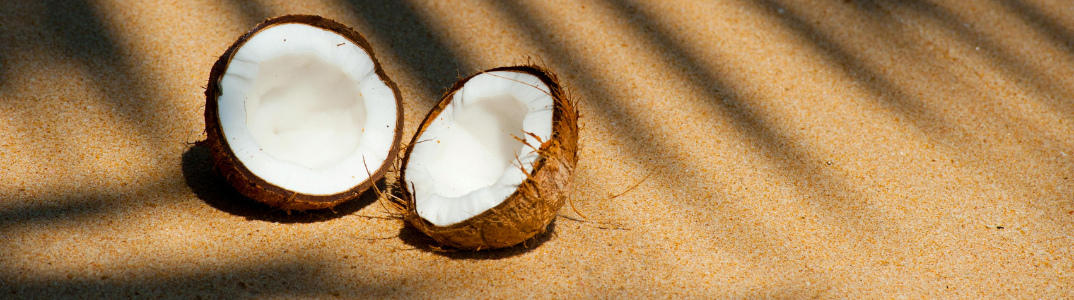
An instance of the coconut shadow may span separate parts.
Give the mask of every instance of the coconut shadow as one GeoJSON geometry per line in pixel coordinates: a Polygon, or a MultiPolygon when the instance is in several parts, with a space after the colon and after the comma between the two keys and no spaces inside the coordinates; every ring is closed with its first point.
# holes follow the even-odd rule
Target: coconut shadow
{"type": "MultiPolygon", "coordinates": [[[[308,223],[326,221],[342,217],[353,213],[375,202],[378,198],[377,193],[372,189],[363,192],[358,198],[343,203],[331,209],[288,212],[274,208],[242,195],[214,170],[214,165],[207,147],[200,146],[200,142],[185,151],[182,157],[182,166],[184,179],[187,185],[196,196],[210,206],[224,212],[251,220],[265,221],[279,223],[308,223]]],[[[376,188],[384,190],[386,180],[382,178],[376,182],[376,188]]]]}
{"type": "Polygon", "coordinates": [[[468,250],[461,250],[447,247],[443,247],[437,242],[407,222],[399,231],[399,239],[418,250],[443,256],[452,259],[493,260],[508,258],[518,256],[532,251],[551,239],[555,234],[555,219],[546,228],[545,232],[536,235],[520,244],[511,247],[491,250],[482,250],[478,251],[468,250]]]}

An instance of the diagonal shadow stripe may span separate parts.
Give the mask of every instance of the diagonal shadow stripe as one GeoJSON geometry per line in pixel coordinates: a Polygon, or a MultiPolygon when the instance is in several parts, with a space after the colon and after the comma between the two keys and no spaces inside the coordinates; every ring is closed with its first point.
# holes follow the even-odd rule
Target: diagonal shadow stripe
{"type": "MultiPolygon", "coordinates": [[[[1026,60],[1034,58],[1017,55],[1014,50],[1003,46],[979,28],[982,24],[967,26],[973,21],[967,20],[936,4],[921,0],[896,1],[892,0],[856,0],[858,11],[869,14],[875,20],[890,23],[899,23],[900,21],[891,15],[892,8],[903,8],[926,17],[939,24],[945,29],[955,33],[954,37],[959,40],[968,47],[978,47],[985,53],[991,54],[992,66],[1000,71],[1010,82],[1015,84],[1024,91],[1034,95],[1037,100],[1042,100],[1053,109],[1061,111],[1066,115],[1074,115],[1074,106],[1066,100],[1072,96],[1069,89],[1060,79],[1049,76],[1026,60]]],[[[1049,18],[1033,11],[1031,7],[1023,5],[1016,1],[999,1],[1006,5],[1008,9],[1025,13],[1034,17],[1039,17],[1038,21],[1026,21],[1031,24],[1038,24],[1037,28],[1049,28],[1040,30],[1046,36],[1050,37],[1064,50],[1070,54],[1069,43],[1069,36],[1065,35],[1061,27],[1049,22],[1049,18]]]]}
{"type": "Polygon", "coordinates": [[[237,16],[241,21],[242,28],[247,30],[255,26],[266,19],[273,17],[270,13],[269,9],[257,1],[249,0],[229,0],[225,2],[238,14],[237,16]]]}
{"type": "Polygon", "coordinates": [[[828,58],[828,61],[841,67],[840,71],[845,75],[862,83],[875,98],[886,100],[881,105],[905,117],[912,116],[919,120],[918,124],[924,131],[935,132],[945,132],[949,130],[948,121],[939,114],[926,109],[925,100],[908,93],[884,74],[878,72],[866,64],[864,60],[845,49],[825,32],[812,25],[801,16],[790,10],[784,10],[787,5],[775,0],[761,0],[753,2],[769,14],[773,19],[778,21],[798,35],[812,43],[819,52],[828,58]]]}
{"type": "MultiPolygon", "coordinates": [[[[902,116],[926,136],[956,150],[955,156],[966,161],[978,160],[980,156],[994,156],[999,149],[980,148],[972,128],[977,123],[969,124],[945,117],[942,112],[930,110],[926,102],[939,100],[921,98],[929,95],[917,96],[868,65],[866,58],[860,57],[846,50],[828,33],[814,25],[792,6],[788,6],[780,0],[759,0],[753,2],[767,11],[787,28],[811,42],[816,49],[833,63],[841,66],[844,74],[861,82],[876,99],[884,100],[882,104],[902,116]],[[782,9],[784,13],[776,13],[782,9]]],[[[1006,52],[999,45],[984,37],[982,33],[966,28],[961,20],[949,12],[933,5],[916,0],[899,1],[879,0],[858,0],[855,4],[857,11],[872,16],[873,20],[886,23],[896,23],[901,22],[889,13],[892,7],[903,7],[917,14],[934,19],[949,30],[959,33],[964,43],[990,49],[996,53],[1001,65],[1012,66],[1006,69],[1008,76],[1031,78],[1030,82],[1043,75],[1035,72],[1006,52]]],[[[1020,132],[1028,138],[1052,140],[1052,145],[1062,145],[1055,137],[1031,128],[1010,131],[1016,133],[1020,132]]],[[[1010,170],[982,164],[976,164],[968,167],[994,174],[990,177],[1009,177],[1001,174],[1010,170]]],[[[1037,146],[1021,145],[1025,151],[1037,152],[1041,156],[1062,151],[1058,148],[1046,149],[1037,146]]],[[[1011,116],[985,115],[996,122],[1016,126],[1021,123],[1010,121],[1011,116]]],[[[915,65],[930,65],[939,68],[945,67],[934,61],[939,58],[922,57],[915,65]]],[[[1024,189],[1034,183],[1034,179],[1025,179],[1022,185],[1007,185],[1010,190],[1024,189]]],[[[1040,80],[1051,85],[1058,84],[1052,79],[1040,80]]],[[[1064,97],[1054,93],[1053,96],[1041,95],[1045,98],[1064,97]]],[[[1036,90],[1047,89],[1043,86],[1030,88],[1036,90]]],[[[905,43],[916,43],[919,41],[901,41],[905,43]]],[[[916,50],[923,55],[930,54],[916,50]]],[[[937,83],[923,83],[927,85],[934,85],[937,83]]]]}
{"type": "MultiPolygon", "coordinates": [[[[670,29],[658,24],[647,13],[635,10],[630,3],[623,1],[604,1],[617,12],[617,17],[629,20],[635,31],[652,47],[659,47],[667,54],[663,58],[682,74],[681,78],[689,78],[689,85],[698,90],[729,120],[734,129],[748,138],[752,145],[775,159],[782,168],[781,173],[791,181],[799,183],[809,192],[820,197],[831,197],[842,200],[838,207],[826,207],[838,217],[854,216],[846,223],[864,227],[880,226],[877,224],[864,224],[860,215],[871,213],[859,208],[860,203],[848,203],[860,199],[843,182],[819,169],[804,151],[791,143],[778,129],[770,127],[763,115],[741,101],[736,89],[720,73],[702,68],[703,60],[692,56],[680,43],[670,39],[670,29]],[[808,171],[816,175],[807,178],[796,177],[796,171],[808,171]]],[[[618,89],[607,84],[593,60],[574,56],[570,46],[557,39],[550,25],[528,12],[524,4],[505,1],[488,1],[517,24],[539,48],[538,53],[545,53],[549,62],[563,66],[570,65],[572,86],[587,96],[584,101],[593,102],[602,109],[592,111],[607,120],[617,120],[617,130],[612,131],[613,139],[637,144],[626,148],[630,153],[628,159],[633,160],[663,182],[678,183],[682,185],[670,189],[690,190],[713,184],[695,176],[678,176],[682,174],[704,174],[702,170],[687,163],[679,164],[674,167],[686,169],[672,172],[650,162],[662,160],[681,160],[683,150],[680,145],[658,143],[641,145],[636,136],[656,135],[633,118],[621,102],[630,100],[619,97],[618,89]]],[[[773,234],[740,217],[723,219],[729,223],[722,226],[737,229],[733,232],[726,232],[742,243],[759,245],[761,249],[778,249],[768,236],[773,234]]],[[[712,215],[726,215],[727,211],[721,211],[712,198],[731,198],[718,186],[710,198],[680,199],[712,215]]],[[[769,252],[765,255],[782,256],[776,252],[769,252]]],[[[776,260],[788,260],[786,256],[776,260]]]]}
{"type": "MultiPolygon", "coordinates": [[[[441,34],[431,28],[425,18],[418,13],[409,1],[383,0],[351,0],[345,1],[359,17],[371,27],[371,32],[363,33],[369,35],[381,45],[376,48],[385,47],[403,64],[406,71],[420,81],[417,86],[408,86],[418,92],[416,103],[430,105],[439,100],[440,94],[447,89],[461,77],[477,71],[470,65],[460,58],[459,54],[449,47],[441,34]]],[[[423,113],[410,113],[420,117],[423,113]]]]}
{"type": "Polygon", "coordinates": [[[59,299],[78,298],[147,299],[151,298],[180,299],[240,299],[263,298],[300,298],[375,297],[398,293],[394,287],[404,285],[390,280],[378,283],[352,283],[342,284],[323,271],[327,266],[326,262],[291,259],[269,262],[243,262],[218,270],[185,270],[156,277],[150,273],[158,270],[147,269],[142,273],[110,275],[111,274],[78,274],[73,277],[15,274],[13,269],[0,271],[0,298],[11,299],[59,299]]]}
{"type": "MultiPolygon", "coordinates": [[[[737,91],[741,88],[733,85],[717,71],[706,68],[706,60],[687,50],[689,47],[684,42],[670,38],[675,35],[674,29],[657,22],[655,17],[644,10],[638,10],[632,1],[618,0],[604,0],[621,15],[631,20],[636,32],[647,39],[648,44],[660,48],[659,53],[665,53],[664,58],[686,78],[690,78],[690,86],[700,90],[710,100],[707,104],[711,105],[724,113],[724,117],[734,125],[735,130],[747,137],[753,146],[764,153],[779,166],[778,171],[785,178],[813,197],[841,200],[834,204],[826,204],[831,201],[818,202],[814,204],[833,212],[852,215],[847,223],[865,227],[872,227],[878,224],[866,224],[860,221],[866,216],[874,213],[867,210],[868,204],[863,202],[864,196],[854,190],[855,188],[830,172],[821,160],[811,157],[807,149],[794,142],[792,137],[770,124],[774,123],[768,115],[746,102],[737,91]],[[810,174],[803,178],[802,174],[810,174]]],[[[772,99],[759,99],[763,101],[775,101],[772,99]]]]}
{"type": "Polygon", "coordinates": [[[13,226],[30,226],[41,227],[59,220],[66,220],[103,215],[115,209],[107,200],[118,198],[117,195],[72,195],[53,200],[29,199],[5,199],[4,202],[13,203],[43,203],[36,205],[24,204],[0,209],[0,233],[13,226]]]}
{"type": "Polygon", "coordinates": [[[66,56],[75,59],[90,75],[96,88],[104,95],[105,104],[115,109],[125,122],[134,124],[140,135],[147,141],[160,141],[160,137],[165,136],[167,122],[161,122],[161,113],[154,102],[166,100],[157,90],[156,84],[140,80],[141,76],[134,71],[131,59],[125,55],[119,47],[112,32],[107,28],[96,10],[95,4],[87,0],[45,0],[43,16],[45,26],[59,43],[61,53],[66,56]]]}
{"type": "Polygon", "coordinates": [[[1074,55],[1074,29],[1068,28],[1060,24],[1054,17],[1043,11],[1036,6],[1017,0],[996,0],[995,2],[1004,6],[1010,10],[1020,15],[1023,20],[1035,28],[1041,33],[1070,55],[1074,55]]]}

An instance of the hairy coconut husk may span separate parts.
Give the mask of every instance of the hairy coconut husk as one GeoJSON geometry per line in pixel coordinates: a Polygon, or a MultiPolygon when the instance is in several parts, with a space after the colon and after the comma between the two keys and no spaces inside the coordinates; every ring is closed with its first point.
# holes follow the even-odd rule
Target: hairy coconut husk
{"type": "Polygon", "coordinates": [[[238,39],[215,63],[210,74],[206,92],[205,120],[208,146],[217,170],[234,187],[245,196],[274,207],[287,210],[296,210],[327,209],[357,197],[381,179],[395,160],[399,151],[398,144],[402,137],[403,119],[403,108],[401,94],[395,83],[389,79],[376,58],[371,46],[363,36],[352,29],[335,21],[314,15],[285,15],[264,21],[238,39]],[[313,195],[294,192],[269,183],[249,171],[236,156],[226,141],[219,120],[217,99],[221,93],[219,83],[237,50],[257,33],[273,26],[293,23],[304,24],[330,31],[343,36],[367,52],[375,67],[375,73],[394,92],[397,111],[397,122],[391,148],[385,161],[375,170],[368,170],[371,174],[370,178],[358,185],[346,191],[330,195],[313,195]]]}
{"type": "MultiPolygon", "coordinates": [[[[402,184],[406,220],[415,227],[443,245],[461,249],[474,250],[503,248],[517,245],[538,234],[543,233],[565,203],[572,184],[577,159],[578,139],[578,113],[574,103],[567,97],[554,74],[538,66],[515,66],[497,68],[481,72],[510,71],[534,75],[549,87],[554,102],[553,127],[551,138],[539,146],[538,153],[540,157],[534,164],[532,170],[514,193],[500,204],[465,221],[447,226],[437,226],[417,215],[415,197],[406,184],[405,172],[413,147],[408,148],[404,157],[400,180],[402,184]]],[[[425,118],[411,142],[412,146],[430,124],[452,100],[453,95],[478,73],[457,82],[441,99],[425,118]]]]}

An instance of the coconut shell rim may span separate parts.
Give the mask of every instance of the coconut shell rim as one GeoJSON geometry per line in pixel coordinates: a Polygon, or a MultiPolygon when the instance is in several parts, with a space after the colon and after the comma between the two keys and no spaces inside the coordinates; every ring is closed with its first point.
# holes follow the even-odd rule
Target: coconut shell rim
{"type": "Polygon", "coordinates": [[[237,39],[215,62],[211,71],[206,90],[206,105],[205,109],[207,141],[211,149],[215,168],[225,176],[228,182],[245,196],[274,207],[290,210],[326,209],[356,198],[385,176],[392,164],[397,158],[402,137],[404,117],[402,95],[397,85],[387,75],[377,59],[372,47],[363,35],[338,22],[320,16],[312,15],[293,14],[267,19],[237,39]],[[285,24],[302,24],[333,32],[352,42],[368,54],[374,66],[374,72],[393,92],[396,104],[396,125],[391,148],[378,169],[369,171],[371,176],[361,183],[347,190],[335,194],[323,195],[306,194],[293,191],[271,184],[249,170],[235,155],[223,133],[218,110],[218,98],[221,94],[220,81],[230,65],[235,53],[251,38],[265,29],[285,24]]]}

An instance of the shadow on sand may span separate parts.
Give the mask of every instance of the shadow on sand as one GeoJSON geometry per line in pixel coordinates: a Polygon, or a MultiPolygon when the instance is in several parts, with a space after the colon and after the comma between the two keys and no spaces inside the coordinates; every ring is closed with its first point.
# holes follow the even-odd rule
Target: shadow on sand
{"type": "Polygon", "coordinates": [[[406,244],[413,247],[417,250],[425,252],[432,253],[453,259],[490,260],[508,258],[518,256],[533,251],[555,236],[555,230],[556,224],[554,220],[546,227],[546,231],[533,237],[518,245],[502,249],[474,251],[470,250],[460,250],[443,247],[436,241],[408,223],[399,231],[399,238],[406,244]]]}
{"type": "MultiPolygon", "coordinates": [[[[187,184],[197,197],[210,206],[233,215],[244,217],[248,220],[256,220],[280,223],[307,223],[325,221],[342,217],[353,213],[375,202],[378,198],[376,192],[371,189],[361,194],[358,198],[341,204],[330,210],[313,210],[301,212],[278,210],[242,195],[236,190],[221,176],[214,169],[213,161],[207,148],[200,146],[193,146],[186,151],[182,157],[183,176],[187,184]]],[[[382,179],[376,183],[378,188],[383,189],[386,181],[382,179]]]]}

